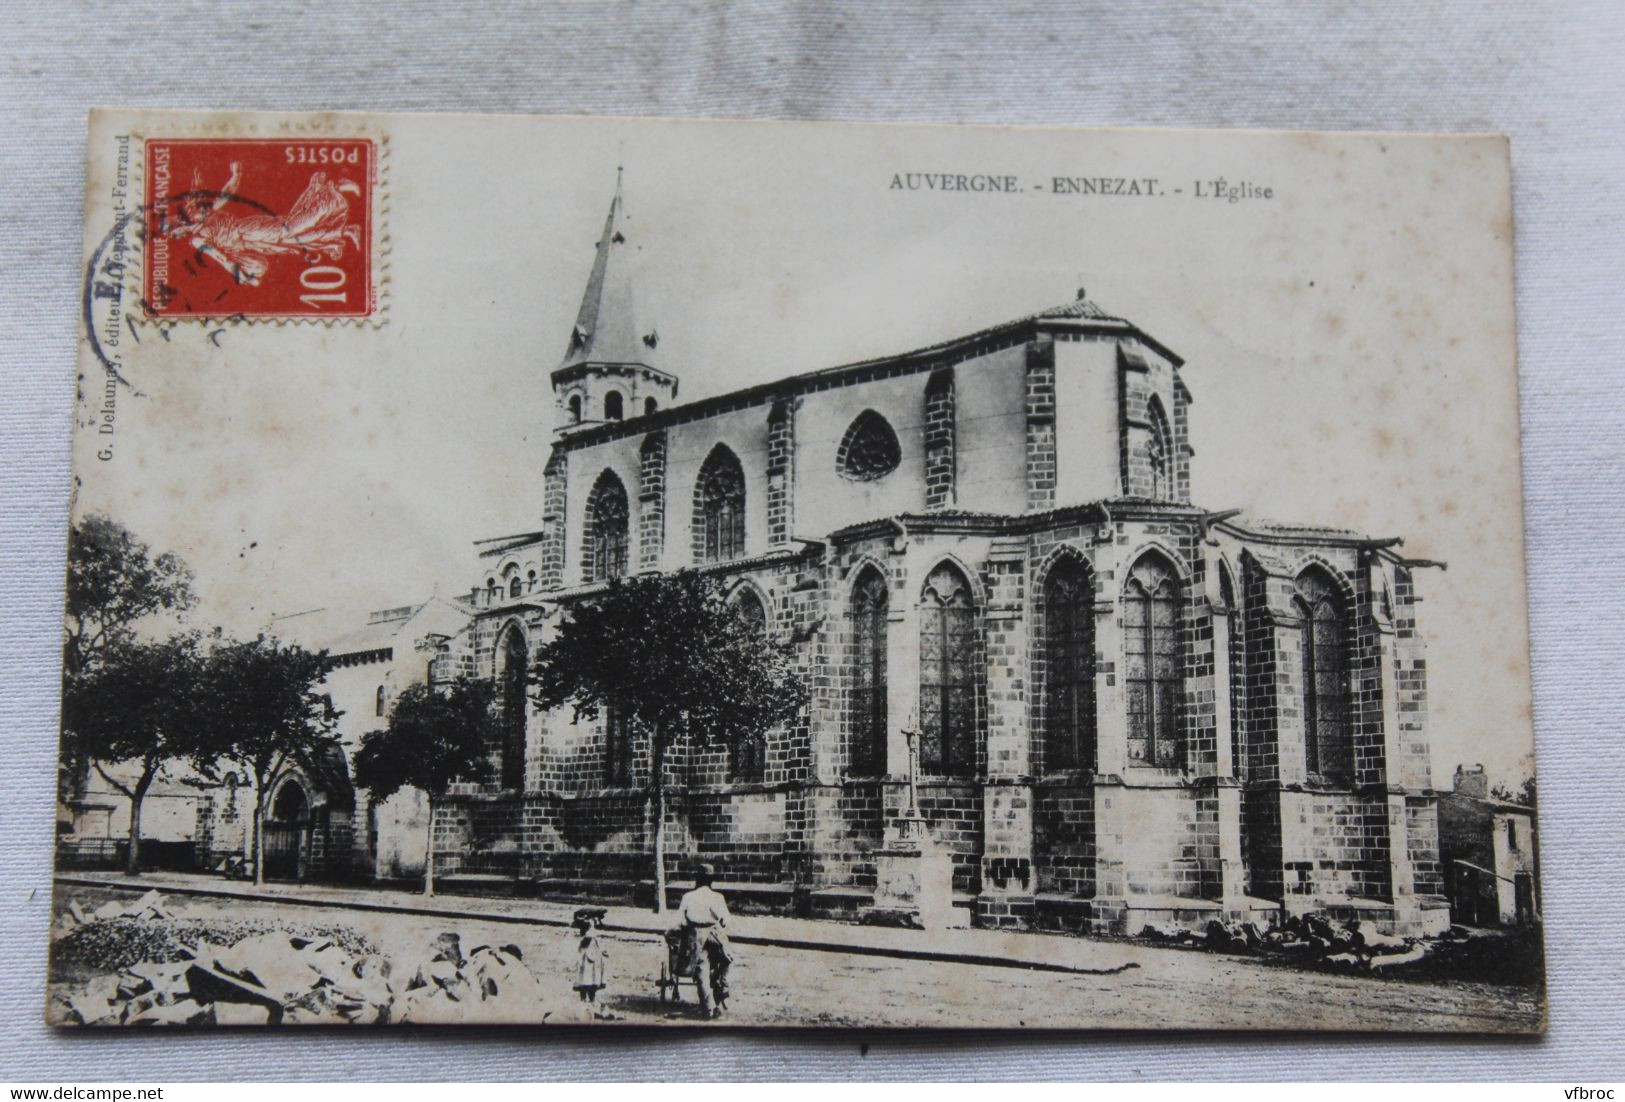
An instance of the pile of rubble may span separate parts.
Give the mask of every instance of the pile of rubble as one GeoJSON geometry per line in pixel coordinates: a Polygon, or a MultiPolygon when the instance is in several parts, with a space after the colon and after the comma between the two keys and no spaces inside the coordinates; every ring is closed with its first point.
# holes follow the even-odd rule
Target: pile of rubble
{"type": "MultiPolygon", "coordinates": [[[[535,1022],[544,1019],[540,986],[515,945],[477,945],[464,954],[458,934],[445,933],[417,957],[386,957],[362,943],[346,945],[336,938],[272,930],[222,944],[200,935],[191,945],[167,946],[166,959],[104,965],[112,969],[58,996],[62,1019],[74,1024],[109,1025],[383,1024],[405,1022],[535,1022]]],[[[74,933],[113,923],[150,922],[170,916],[162,901],[152,892],[135,906],[110,904],[90,914],[74,933]]]]}
{"type": "Polygon", "coordinates": [[[458,934],[447,932],[437,937],[433,956],[397,974],[406,977],[394,1005],[393,1021],[407,1022],[506,1023],[536,1023],[549,1016],[542,1008],[542,987],[524,962],[519,947],[510,943],[502,946],[477,945],[462,958],[458,934]]]}
{"type": "Polygon", "coordinates": [[[292,923],[260,917],[222,917],[217,911],[195,912],[182,905],[177,906],[153,891],[132,902],[113,900],[90,911],[76,899],[57,918],[51,950],[53,972],[77,973],[115,971],[146,962],[170,962],[189,959],[200,939],[225,947],[261,934],[283,932],[315,940],[330,939],[353,954],[371,953],[374,948],[358,933],[346,926],[292,923]]]}
{"type": "Polygon", "coordinates": [[[1175,944],[1229,953],[1276,956],[1325,970],[1379,974],[1398,967],[1423,962],[1438,945],[1466,936],[1453,931],[1434,939],[1405,938],[1383,933],[1370,921],[1350,921],[1339,927],[1313,915],[1291,916],[1281,923],[1264,929],[1253,923],[1226,923],[1211,920],[1203,933],[1171,929],[1149,924],[1140,932],[1142,938],[1164,944],[1175,944]]]}

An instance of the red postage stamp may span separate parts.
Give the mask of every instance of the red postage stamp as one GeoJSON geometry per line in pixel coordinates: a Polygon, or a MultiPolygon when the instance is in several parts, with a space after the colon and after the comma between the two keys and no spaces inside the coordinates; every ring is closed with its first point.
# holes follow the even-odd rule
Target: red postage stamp
{"type": "Polygon", "coordinates": [[[143,304],[149,317],[168,319],[192,317],[367,318],[377,307],[373,190],[377,176],[375,142],[366,138],[301,137],[266,139],[214,138],[148,139],[145,144],[146,237],[143,304]]]}

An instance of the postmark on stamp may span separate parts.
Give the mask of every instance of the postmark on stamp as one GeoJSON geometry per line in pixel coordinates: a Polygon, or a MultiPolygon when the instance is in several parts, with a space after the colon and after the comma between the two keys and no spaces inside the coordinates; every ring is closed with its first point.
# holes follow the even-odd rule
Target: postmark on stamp
{"type": "Polygon", "coordinates": [[[325,319],[367,318],[378,308],[378,283],[374,263],[374,189],[377,177],[377,145],[368,137],[282,137],[278,138],[147,138],[145,145],[144,207],[149,213],[143,264],[142,304],[149,318],[168,320],[202,317],[325,319]]]}

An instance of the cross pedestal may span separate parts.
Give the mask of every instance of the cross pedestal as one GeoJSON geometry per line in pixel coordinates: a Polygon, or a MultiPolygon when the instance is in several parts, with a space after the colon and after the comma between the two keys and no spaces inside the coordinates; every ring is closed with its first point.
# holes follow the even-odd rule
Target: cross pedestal
{"type": "Polygon", "coordinates": [[[883,849],[874,852],[877,881],[875,895],[876,910],[909,915],[924,929],[942,929],[956,924],[952,892],[953,868],[951,856],[929,836],[923,816],[899,820],[899,836],[883,849]]]}
{"type": "Polygon", "coordinates": [[[888,828],[886,844],[874,853],[876,876],[875,907],[877,911],[907,916],[925,929],[941,929],[956,924],[952,894],[953,866],[950,853],[931,837],[925,817],[918,811],[915,787],[918,731],[905,731],[909,752],[905,809],[895,821],[895,828],[888,828]]]}

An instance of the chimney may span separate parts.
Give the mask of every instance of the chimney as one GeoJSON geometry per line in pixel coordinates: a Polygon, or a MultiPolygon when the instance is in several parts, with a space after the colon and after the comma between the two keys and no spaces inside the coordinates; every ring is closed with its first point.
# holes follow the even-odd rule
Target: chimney
{"type": "Polygon", "coordinates": [[[1488,795],[1488,785],[1486,773],[1482,764],[1476,764],[1470,768],[1459,764],[1454,774],[1453,787],[1455,793],[1479,799],[1486,799],[1488,795]]]}

